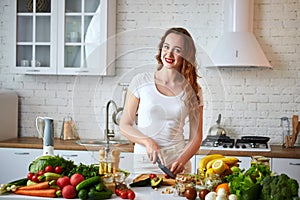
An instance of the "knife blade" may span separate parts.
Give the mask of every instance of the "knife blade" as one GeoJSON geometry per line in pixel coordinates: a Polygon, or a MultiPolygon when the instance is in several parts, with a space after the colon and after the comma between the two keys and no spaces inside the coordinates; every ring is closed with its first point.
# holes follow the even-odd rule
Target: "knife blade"
{"type": "Polygon", "coordinates": [[[158,167],[171,178],[174,179],[175,179],[174,175],[172,173],[166,166],[162,164],[160,159],[158,157],[157,159],[158,167]]]}

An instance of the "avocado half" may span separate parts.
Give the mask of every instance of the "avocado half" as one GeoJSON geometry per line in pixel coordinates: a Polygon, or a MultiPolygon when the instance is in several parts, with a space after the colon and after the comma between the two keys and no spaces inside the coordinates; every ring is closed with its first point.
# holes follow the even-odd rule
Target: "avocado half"
{"type": "Polygon", "coordinates": [[[163,181],[163,178],[161,177],[156,177],[152,179],[151,178],[150,184],[152,188],[156,188],[160,187],[163,181]]]}

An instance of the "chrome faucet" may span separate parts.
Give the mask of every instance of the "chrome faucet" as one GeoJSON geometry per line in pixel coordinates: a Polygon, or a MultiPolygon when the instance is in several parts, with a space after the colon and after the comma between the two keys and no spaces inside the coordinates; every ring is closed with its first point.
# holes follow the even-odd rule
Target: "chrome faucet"
{"type": "Polygon", "coordinates": [[[113,100],[112,100],[108,101],[108,102],[106,106],[106,124],[105,135],[107,143],[109,143],[110,138],[113,138],[115,136],[113,128],[111,131],[109,128],[109,109],[111,104],[113,104],[114,108],[115,108],[115,112],[117,112],[118,108],[116,104],[113,100]]]}

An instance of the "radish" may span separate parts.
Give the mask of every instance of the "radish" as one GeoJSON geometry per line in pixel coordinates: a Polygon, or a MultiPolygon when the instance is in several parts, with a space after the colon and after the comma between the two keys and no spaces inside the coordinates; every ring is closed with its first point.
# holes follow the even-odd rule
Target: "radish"
{"type": "Polygon", "coordinates": [[[72,175],[70,179],[71,186],[72,185],[75,187],[81,182],[86,179],[84,177],[84,176],[78,173],[76,173],[72,175]]]}
{"type": "Polygon", "coordinates": [[[63,187],[62,191],[62,195],[64,198],[71,199],[75,198],[77,196],[77,192],[75,187],[71,185],[66,185],[68,186],[63,187]]]}

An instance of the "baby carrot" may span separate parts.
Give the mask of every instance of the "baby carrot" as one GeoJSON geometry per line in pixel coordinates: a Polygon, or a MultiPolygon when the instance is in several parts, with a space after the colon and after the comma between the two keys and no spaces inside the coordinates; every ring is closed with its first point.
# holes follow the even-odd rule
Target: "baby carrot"
{"type": "Polygon", "coordinates": [[[35,196],[44,197],[49,197],[54,198],[56,197],[56,193],[57,189],[46,189],[32,190],[28,190],[18,189],[13,193],[21,195],[35,196]]]}
{"type": "Polygon", "coordinates": [[[44,189],[48,189],[50,188],[49,181],[43,181],[45,182],[41,182],[33,185],[31,185],[19,187],[20,190],[37,190],[44,189]]]}

